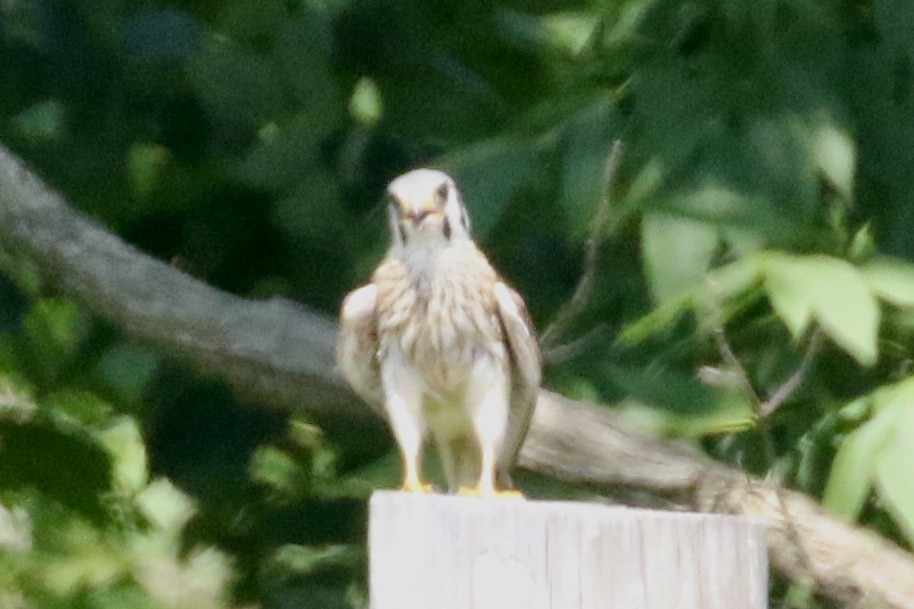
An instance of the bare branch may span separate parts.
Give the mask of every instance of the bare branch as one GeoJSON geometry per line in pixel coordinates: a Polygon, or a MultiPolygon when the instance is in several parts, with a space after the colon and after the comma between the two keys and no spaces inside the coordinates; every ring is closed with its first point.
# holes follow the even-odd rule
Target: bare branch
{"type": "Polygon", "coordinates": [[[169,354],[182,356],[205,374],[222,378],[253,401],[305,409],[319,425],[353,440],[352,446],[373,453],[387,441],[386,428],[354,399],[334,369],[335,322],[294,303],[279,299],[263,302],[253,302],[219,291],[153,258],[143,255],[73,210],[7,150],[0,145],[0,253],[37,273],[45,280],[136,337],[157,344],[169,354]]]}
{"type": "Polygon", "coordinates": [[[580,336],[570,341],[550,348],[544,358],[550,365],[556,365],[578,356],[599,339],[607,335],[609,330],[608,324],[600,323],[580,336]]]}
{"type": "MultiPolygon", "coordinates": [[[[751,402],[757,421],[757,430],[764,444],[766,460],[770,468],[776,459],[776,446],[768,421],[775,411],[788,400],[802,384],[820,348],[823,335],[818,327],[813,329],[802,359],[796,370],[778,388],[767,400],[763,400],[755,388],[746,369],[735,353],[727,337],[720,305],[716,298],[712,298],[709,307],[709,311],[712,318],[712,331],[721,358],[725,363],[729,371],[751,402]]],[[[699,371],[699,377],[709,375],[699,371]]],[[[713,294],[715,286],[711,286],[713,294]]]]}
{"type": "Polygon", "coordinates": [[[616,140],[613,144],[605,165],[603,177],[604,190],[591,223],[589,235],[584,245],[584,253],[583,272],[571,297],[561,308],[553,320],[541,335],[540,340],[545,359],[552,362],[556,351],[562,347],[557,342],[567,331],[571,323],[586,307],[594,288],[598,268],[600,243],[603,236],[604,229],[611,212],[611,197],[618,165],[623,150],[622,141],[616,140]]]}
{"type": "Polygon", "coordinates": [[[761,421],[768,418],[799,389],[821,347],[821,343],[824,336],[820,328],[816,326],[811,331],[803,357],[797,368],[775,391],[767,400],[763,400],[754,387],[748,373],[735,353],[726,335],[725,325],[715,283],[710,283],[709,287],[712,297],[707,305],[707,310],[711,318],[711,328],[721,357],[738,383],[752,402],[755,413],[761,421]]]}
{"type": "Polygon", "coordinates": [[[801,361],[794,373],[763,403],[759,407],[759,415],[766,418],[771,416],[779,407],[789,400],[804,381],[813,362],[821,347],[824,334],[820,327],[815,327],[812,331],[801,361]]]}
{"type": "MultiPolygon", "coordinates": [[[[68,208],[61,197],[42,184],[16,157],[0,145],[0,252],[32,267],[59,288],[126,331],[192,363],[205,374],[222,379],[261,403],[302,409],[317,420],[337,440],[349,446],[383,437],[382,423],[346,389],[332,368],[336,327],[332,320],[285,301],[251,302],[218,291],[140,253],[68,208]]],[[[871,531],[850,526],[824,513],[816,503],[804,495],[761,482],[686,447],[645,436],[626,427],[608,408],[569,400],[545,390],[541,393],[530,434],[521,454],[521,467],[612,493],[618,486],[641,489],[644,493],[684,508],[739,514],[758,519],[768,527],[770,554],[774,567],[797,582],[811,575],[819,589],[834,600],[856,604],[865,598],[869,608],[914,609],[914,557],[871,531]],[[803,546],[810,565],[799,562],[797,544],[803,546]]]]}
{"type": "Polygon", "coordinates": [[[713,330],[714,339],[717,345],[720,356],[736,379],[746,395],[752,401],[754,410],[757,416],[761,410],[762,400],[756,391],[746,370],[741,361],[737,357],[729,342],[724,328],[722,323],[716,321],[713,330]]]}

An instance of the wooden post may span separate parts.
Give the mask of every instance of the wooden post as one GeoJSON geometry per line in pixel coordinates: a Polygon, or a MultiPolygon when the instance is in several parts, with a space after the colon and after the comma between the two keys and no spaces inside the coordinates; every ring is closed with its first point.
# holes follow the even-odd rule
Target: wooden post
{"type": "Polygon", "coordinates": [[[645,510],[586,503],[476,498],[377,491],[370,502],[369,543],[371,609],[767,609],[767,554],[762,527],[739,517],[645,510]]]}

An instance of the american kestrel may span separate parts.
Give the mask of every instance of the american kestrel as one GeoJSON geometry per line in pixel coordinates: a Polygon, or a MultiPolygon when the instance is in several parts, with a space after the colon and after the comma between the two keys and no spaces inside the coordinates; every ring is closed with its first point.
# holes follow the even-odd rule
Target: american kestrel
{"type": "Polygon", "coordinates": [[[337,360],[340,371],[355,391],[389,421],[403,458],[403,490],[422,492],[430,490],[422,480],[422,451],[429,435],[437,447],[450,491],[483,496],[513,494],[509,471],[516,459],[530,423],[541,378],[541,359],[536,337],[522,298],[501,279],[471,238],[469,217],[454,181],[440,170],[418,169],[396,178],[388,187],[391,246],[368,284],[349,293],[342,304],[337,360]]]}

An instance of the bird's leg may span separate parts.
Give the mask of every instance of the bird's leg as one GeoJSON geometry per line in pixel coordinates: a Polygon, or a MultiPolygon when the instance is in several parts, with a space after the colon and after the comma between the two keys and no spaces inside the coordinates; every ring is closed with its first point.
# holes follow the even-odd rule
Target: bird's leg
{"type": "Polygon", "coordinates": [[[464,496],[487,497],[493,497],[523,499],[524,497],[522,493],[514,489],[498,489],[495,483],[496,478],[495,471],[495,459],[496,452],[492,446],[482,446],[482,465],[479,479],[475,487],[462,487],[458,490],[458,494],[464,496]]]}
{"type": "Polygon", "coordinates": [[[401,490],[408,492],[430,493],[433,492],[433,486],[421,483],[420,466],[421,456],[409,455],[402,453],[403,463],[404,478],[401,490]]]}
{"type": "Polygon", "coordinates": [[[421,476],[422,451],[425,437],[425,426],[422,414],[423,395],[417,388],[417,384],[409,382],[410,378],[404,378],[404,373],[400,370],[400,376],[388,369],[382,371],[382,379],[386,388],[386,399],[385,406],[394,436],[399,447],[403,464],[403,491],[428,493],[433,492],[433,487],[422,483],[421,476]]]}
{"type": "Polygon", "coordinates": [[[496,372],[495,379],[490,378],[472,411],[472,421],[480,449],[481,463],[478,481],[474,488],[460,488],[458,494],[483,497],[523,497],[515,490],[499,490],[496,486],[497,457],[500,452],[507,428],[509,412],[509,397],[506,372],[500,375],[496,372]]]}
{"type": "Polygon", "coordinates": [[[457,493],[463,495],[485,497],[490,497],[498,494],[495,484],[495,451],[491,443],[486,443],[481,445],[481,462],[480,475],[476,486],[468,488],[462,486],[457,493]]]}
{"type": "MultiPolygon", "coordinates": [[[[400,448],[403,467],[403,482],[401,490],[409,492],[432,493],[433,489],[431,485],[423,484],[421,478],[422,450],[424,439],[421,427],[401,421],[394,424],[395,435],[400,448]]],[[[394,418],[391,412],[392,421],[394,418]]]]}

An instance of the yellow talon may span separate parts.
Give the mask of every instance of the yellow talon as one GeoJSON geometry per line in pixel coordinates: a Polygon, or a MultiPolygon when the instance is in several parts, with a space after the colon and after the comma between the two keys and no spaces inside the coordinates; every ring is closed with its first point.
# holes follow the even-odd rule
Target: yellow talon
{"type": "Polygon", "coordinates": [[[474,497],[495,497],[505,499],[524,499],[524,495],[520,491],[507,489],[501,490],[480,487],[478,485],[474,487],[459,487],[457,493],[459,496],[474,497]]]}
{"type": "Polygon", "coordinates": [[[508,499],[524,500],[525,496],[519,490],[511,489],[502,490],[496,491],[496,494],[499,498],[508,499]]]}
{"type": "Polygon", "coordinates": [[[433,485],[423,484],[419,482],[414,482],[404,481],[400,491],[428,494],[434,493],[434,489],[433,485]]]}

